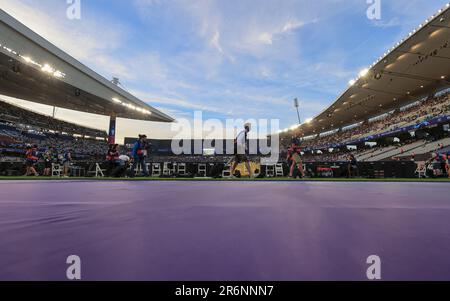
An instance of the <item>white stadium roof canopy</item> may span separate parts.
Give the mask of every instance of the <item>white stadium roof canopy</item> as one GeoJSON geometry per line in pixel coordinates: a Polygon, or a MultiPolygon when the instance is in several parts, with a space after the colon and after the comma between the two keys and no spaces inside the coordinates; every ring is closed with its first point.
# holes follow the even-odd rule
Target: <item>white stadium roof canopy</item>
{"type": "Polygon", "coordinates": [[[91,113],[132,119],[165,122],[172,122],[174,119],[140,100],[98,74],[55,46],[0,9],[0,94],[35,102],[58,107],[91,113]]]}
{"type": "Polygon", "coordinates": [[[283,133],[296,134],[303,136],[309,136],[334,130],[364,121],[408,104],[423,96],[427,96],[450,86],[450,4],[447,4],[443,9],[426,20],[417,28],[412,31],[406,38],[401,40],[369,67],[361,71],[358,77],[349,82],[349,86],[332,105],[315,117],[298,126],[294,126],[289,130],[284,130],[283,133]]]}

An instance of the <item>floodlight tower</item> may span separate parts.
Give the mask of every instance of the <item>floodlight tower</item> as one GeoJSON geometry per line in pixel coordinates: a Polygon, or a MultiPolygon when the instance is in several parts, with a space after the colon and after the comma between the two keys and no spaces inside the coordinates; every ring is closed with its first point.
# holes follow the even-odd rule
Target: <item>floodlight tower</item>
{"type": "MultiPolygon", "coordinates": [[[[117,120],[117,116],[116,112],[112,112],[110,115],[110,119],[108,135],[108,144],[115,144],[116,142],[116,132],[117,120]]],[[[113,78],[111,81],[114,85],[119,86],[120,84],[120,79],[116,77],[113,77],[113,78]]]]}
{"type": "Polygon", "coordinates": [[[296,97],[294,100],[294,105],[297,111],[298,119],[298,124],[301,125],[301,120],[299,112],[299,105],[300,107],[299,101],[296,97]]]}

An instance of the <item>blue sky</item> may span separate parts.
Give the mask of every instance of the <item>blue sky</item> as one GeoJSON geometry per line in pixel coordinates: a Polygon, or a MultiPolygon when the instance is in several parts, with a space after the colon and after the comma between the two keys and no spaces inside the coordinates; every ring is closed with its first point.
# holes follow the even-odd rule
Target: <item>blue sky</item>
{"type": "MultiPolygon", "coordinates": [[[[69,20],[66,16],[67,0],[0,0],[0,7],[59,47],[107,78],[119,77],[125,88],[143,100],[177,118],[191,118],[193,110],[202,110],[205,118],[279,119],[282,129],[297,123],[297,116],[293,107],[293,98],[298,97],[301,101],[301,116],[303,120],[314,116],[335,100],[346,88],[349,80],[402,38],[415,27],[446,4],[446,0],[381,0],[381,20],[375,21],[367,19],[366,11],[369,6],[365,0],[191,0],[81,0],[82,10],[81,20],[69,20]]],[[[118,132],[119,137],[135,135],[143,129],[159,139],[170,136],[167,125],[120,120],[118,132]]],[[[107,128],[107,119],[86,115],[80,116],[60,109],[58,117],[71,120],[75,118],[88,125],[107,128]]],[[[32,109],[44,111],[49,108],[32,105],[32,109]]]]}

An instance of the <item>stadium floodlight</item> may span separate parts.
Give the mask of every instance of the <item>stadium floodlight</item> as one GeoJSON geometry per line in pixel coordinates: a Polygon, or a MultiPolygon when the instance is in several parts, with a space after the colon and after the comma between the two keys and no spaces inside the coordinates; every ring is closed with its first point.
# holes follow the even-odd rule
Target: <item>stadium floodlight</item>
{"type": "Polygon", "coordinates": [[[33,60],[29,57],[23,57],[24,61],[28,63],[31,63],[32,61],[33,60]]]}
{"type": "Polygon", "coordinates": [[[441,79],[445,79],[446,77],[445,76],[441,76],[441,79]]]}
{"type": "Polygon", "coordinates": [[[305,123],[308,124],[312,123],[313,119],[311,118],[309,118],[305,120],[305,123]]]}
{"type": "Polygon", "coordinates": [[[55,71],[50,65],[46,64],[40,69],[44,72],[49,73],[54,73],[55,71]]]}
{"type": "Polygon", "coordinates": [[[57,70],[57,72],[56,70],[53,74],[54,77],[59,78],[63,78],[65,75],[61,72],[57,70]]]}
{"type": "Polygon", "coordinates": [[[365,77],[369,72],[370,70],[367,68],[365,68],[359,72],[359,76],[361,77],[365,77]]]}
{"type": "Polygon", "coordinates": [[[123,102],[117,98],[112,98],[113,101],[120,104],[123,102]]]}
{"type": "Polygon", "coordinates": [[[351,79],[348,84],[351,86],[353,86],[356,82],[356,80],[355,79],[351,79]]]}
{"type": "Polygon", "coordinates": [[[299,110],[300,104],[298,98],[295,98],[294,101],[294,105],[296,109],[298,118],[298,122],[299,126],[301,124],[301,120],[299,110]]]}

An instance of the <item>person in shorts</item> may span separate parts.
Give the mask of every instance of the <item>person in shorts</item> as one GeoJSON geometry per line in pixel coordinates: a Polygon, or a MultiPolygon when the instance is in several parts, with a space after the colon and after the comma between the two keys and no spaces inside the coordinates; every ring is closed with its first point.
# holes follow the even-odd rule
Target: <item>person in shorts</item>
{"type": "Polygon", "coordinates": [[[241,131],[237,136],[235,140],[235,153],[234,162],[231,169],[231,174],[234,175],[237,167],[240,163],[245,163],[246,168],[249,174],[249,177],[253,177],[253,173],[251,169],[250,162],[248,158],[248,134],[251,130],[251,124],[247,122],[244,126],[244,130],[241,131]]]}
{"type": "Polygon", "coordinates": [[[293,178],[294,176],[295,168],[297,168],[298,172],[295,178],[298,176],[302,178],[306,177],[305,176],[305,173],[303,168],[303,164],[301,156],[301,152],[300,143],[298,139],[297,138],[293,138],[292,140],[291,147],[288,149],[287,158],[290,169],[289,177],[293,178]]]}

